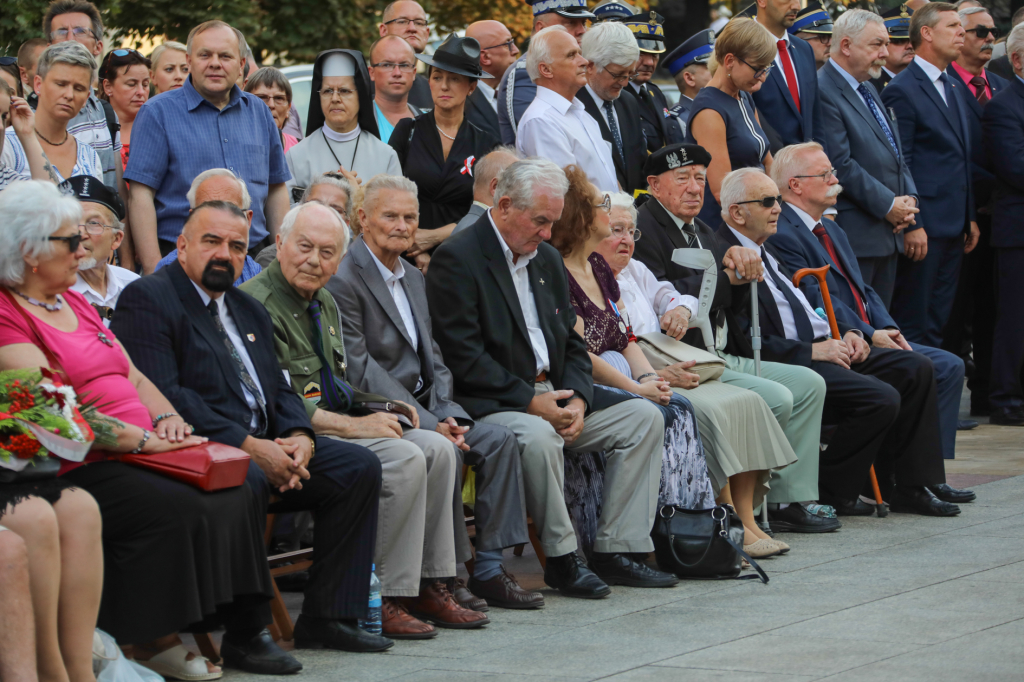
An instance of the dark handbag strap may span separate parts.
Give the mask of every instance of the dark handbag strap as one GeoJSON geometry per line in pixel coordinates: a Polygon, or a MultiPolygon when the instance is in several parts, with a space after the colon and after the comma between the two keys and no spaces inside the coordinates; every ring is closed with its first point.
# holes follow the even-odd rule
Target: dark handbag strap
{"type": "Polygon", "coordinates": [[[66,385],[70,386],[71,382],[58,361],[52,352],[37,333],[32,317],[17,301],[9,290],[5,287],[0,287],[11,303],[22,315],[25,319],[27,329],[31,334],[34,339],[34,343],[43,353],[47,360],[51,369],[59,373],[61,381],[66,385]]]}
{"type": "Polygon", "coordinates": [[[757,562],[731,540],[726,533],[721,536],[733,549],[755,569],[758,575],[752,575],[738,576],[734,579],[740,580],[755,579],[760,579],[763,584],[769,583],[769,578],[757,562]]]}

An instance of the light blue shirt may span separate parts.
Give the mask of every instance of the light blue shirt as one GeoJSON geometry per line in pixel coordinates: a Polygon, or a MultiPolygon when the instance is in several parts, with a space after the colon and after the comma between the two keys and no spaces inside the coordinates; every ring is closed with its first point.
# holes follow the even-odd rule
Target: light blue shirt
{"type": "MultiPolygon", "coordinates": [[[[831,64],[851,87],[861,98],[870,111],[872,106],[864,97],[859,88],[861,84],[851,75],[842,68],[835,60],[831,60],[831,64]]],[[[880,112],[880,113],[885,111],[880,101],[873,102],[880,112]]],[[[885,120],[884,112],[882,119],[891,132],[893,132],[889,122],[885,120]]]]}
{"type": "Polygon", "coordinates": [[[389,122],[375,102],[373,104],[374,112],[380,136],[381,142],[388,143],[391,135],[395,127],[389,122]]]}

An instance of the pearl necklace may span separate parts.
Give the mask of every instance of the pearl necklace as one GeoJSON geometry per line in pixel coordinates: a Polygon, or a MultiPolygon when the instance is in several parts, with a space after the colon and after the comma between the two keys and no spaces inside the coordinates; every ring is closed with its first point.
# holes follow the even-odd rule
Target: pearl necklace
{"type": "Polygon", "coordinates": [[[442,130],[440,126],[435,126],[440,133],[446,138],[454,142],[456,138],[449,135],[443,130],[442,130]]]}

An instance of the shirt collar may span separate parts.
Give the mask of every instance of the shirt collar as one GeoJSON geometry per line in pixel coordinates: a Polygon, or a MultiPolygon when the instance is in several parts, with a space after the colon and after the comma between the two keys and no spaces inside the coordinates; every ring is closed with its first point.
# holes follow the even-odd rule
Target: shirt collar
{"type": "Polygon", "coordinates": [[[530,261],[538,254],[539,249],[527,255],[520,255],[517,261],[513,260],[514,256],[497,227],[489,209],[486,214],[492,227],[494,230],[507,262],[509,266],[517,270],[525,268],[530,261]]]}
{"type": "Polygon", "coordinates": [[[655,201],[664,209],[666,213],[672,220],[678,228],[682,229],[683,225],[688,224],[695,227],[694,221],[687,223],[683,220],[674,214],[666,207],[662,204],[656,199],[652,199],[655,201]]]}
{"type": "Polygon", "coordinates": [[[115,272],[112,266],[107,262],[102,265],[106,268],[107,290],[107,294],[105,297],[100,295],[91,285],[88,281],[84,279],[80,273],[76,275],[76,284],[71,288],[80,293],[90,292],[99,298],[109,300],[118,294],[123,287],[122,282],[115,272]]]}
{"type": "Polygon", "coordinates": [[[576,101],[576,99],[568,100],[553,90],[538,84],[536,98],[547,104],[556,111],[563,116],[576,101]]]}
{"type": "Polygon", "coordinates": [[[406,273],[404,264],[402,258],[398,258],[393,270],[389,270],[379,259],[368,246],[367,251],[369,252],[386,284],[390,285],[393,281],[396,282],[402,279],[406,273]]]}
{"type": "Polygon", "coordinates": [[[896,74],[887,68],[888,67],[883,66],[882,68],[885,73],[889,75],[890,79],[891,78],[895,77],[896,74]]]}
{"type": "Polygon", "coordinates": [[[739,241],[741,246],[753,249],[760,253],[762,247],[757,245],[755,242],[732,227],[727,224],[727,226],[732,233],[739,241]]]}
{"type": "MultiPolygon", "coordinates": [[[[186,79],[181,89],[186,102],[186,107],[188,111],[193,111],[202,104],[208,101],[194,88],[191,73],[186,79]]],[[[225,110],[233,106],[240,101],[247,101],[242,95],[242,91],[235,85],[233,84],[228,104],[221,111],[225,110]]]]}
{"type": "Polygon", "coordinates": [[[851,75],[834,60],[830,60],[831,64],[854,90],[857,91],[859,87],[860,83],[851,75]]]}
{"type": "MultiPolygon", "coordinates": [[[[208,307],[211,300],[214,300],[195,282],[190,279],[190,281],[200,296],[204,307],[208,307]]],[[[217,298],[218,310],[220,309],[220,301],[223,297],[223,295],[217,298]]]]}
{"type": "Polygon", "coordinates": [[[604,102],[611,100],[606,100],[599,95],[591,86],[588,82],[585,86],[585,88],[599,108],[604,108],[604,102]]]}
{"type": "Polygon", "coordinates": [[[914,61],[925,73],[931,82],[937,82],[943,71],[937,67],[924,59],[918,55],[915,54],[914,61]]]}
{"type": "MultiPolygon", "coordinates": [[[[956,62],[955,61],[950,64],[956,72],[965,83],[969,84],[975,75],[969,72],[956,62]]],[[[988,83],[986,71],[983,67],[980,76],[982,78],[988,83]]]]}
{"type": "Polygon", "coordinates": [[[485,96],[489,100],[494,101],[496,93],[495,89],[488,84],[481,80],[477,80],[477,87],[485,96]]]}
{"type": "Polygon", "coordinates": [[[809,230],[813,231],[819,221],[814,220],[807,212],[791,203],[787,202],[787,206],[795,212],[809,230]]]}
{"type": "Polygon", "coordinates": [[[1024,83],[1024,78],[1021,78],[1021,76],[1016,74],[1015,73],[1015,77],[1020,81],[1023,83],[1024,83]]]}
{"type": "MultiPolygon", "coordinates": [[[[275,259],[267,269],[262,272],[267,273],[271,287],[277,295],[284,297],[291,309],[305,312],[308,309],[310,302],[300,295],[295,289],[287,280],[284,275],[279,261],[275,259]]],[[[320,299],[321,289],[314,296],[314,298],[320,299]]]]}

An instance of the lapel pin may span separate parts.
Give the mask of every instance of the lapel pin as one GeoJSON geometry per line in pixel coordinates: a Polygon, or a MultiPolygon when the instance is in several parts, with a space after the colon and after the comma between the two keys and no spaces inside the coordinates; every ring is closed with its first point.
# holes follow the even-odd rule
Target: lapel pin
{"type": "Polygon", "coordinates": [[[543,278],[541,278],[540,277],[539,282],[542,286],[543,284],[544,286],[545,282],[543,278]]]}
{"type": "Polygon", "coordinates": [[[333,326],[329,326],[329,334],[333,336],[337,335],[333,326]]]}
{"type": "Polygon", "coordinates": [[[251,342],[255,342],[255,335],[250,333],[251,334],[247,334],[246,338],[251,342]]]}

